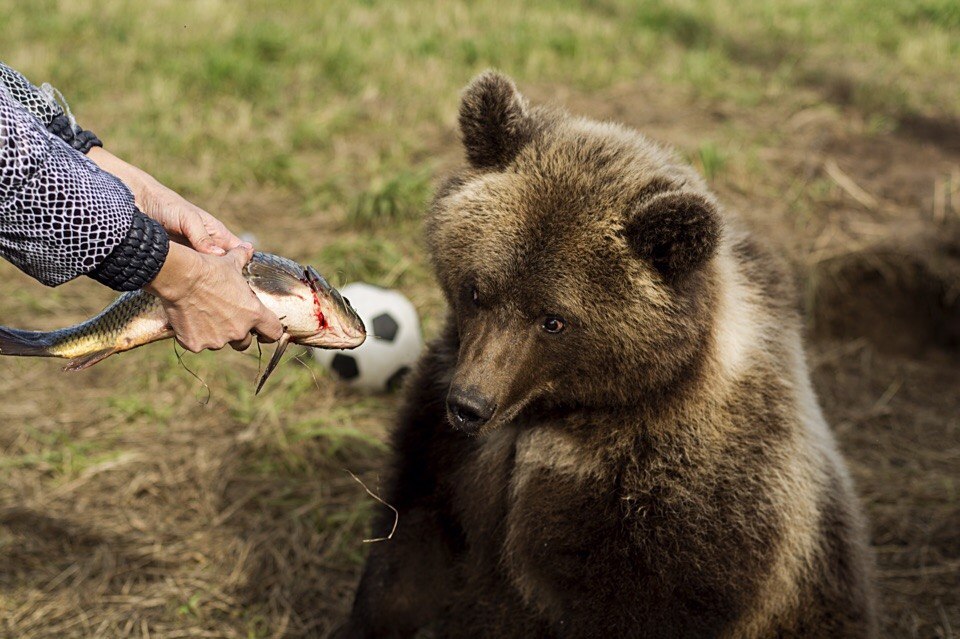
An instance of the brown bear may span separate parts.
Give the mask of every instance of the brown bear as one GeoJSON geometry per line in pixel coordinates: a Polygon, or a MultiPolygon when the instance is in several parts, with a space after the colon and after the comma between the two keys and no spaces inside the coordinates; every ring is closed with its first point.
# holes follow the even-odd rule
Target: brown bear
{"type": "MultiPolygon", "coordinates": [[[[343,637],[410,637],[422,630],[435,637],[743,637],[872,637],[877,634],[867,538],[847,471],[813,393],[803,352],[794,291],[784,268],[718,204],[701,178],[673,154],[630,129],[529,105],[508,78],[488,71],[464,91],[459,119],[468,165],[440,186],[426,220],[426,234],[436,274],[451,309],[442,336],[429,347],[407,384],[405,406],[394,434],[395,470],[384,498],[400,512],[394,537],[372,546],[350,617],[338,633],[343,637]]],[[[375,521],[376,535],[386,534],[394,522],[392,511],[375,521]]]]}

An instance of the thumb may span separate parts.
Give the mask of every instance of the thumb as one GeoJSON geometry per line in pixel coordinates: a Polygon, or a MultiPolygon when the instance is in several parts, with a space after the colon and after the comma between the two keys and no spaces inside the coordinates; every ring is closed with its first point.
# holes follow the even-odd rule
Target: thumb
{"type": "Polygon", "coordinates": [[[245,265],[252,259],[253,253],[253,249],[251,245],[244,243],[235,247],[226,253],[226,257],[232,260],[236,266],[238,270],[242,270],[245,265]]]}
{"type": "Polygon", "coordinates": [[[184,235],[189,241],[192,246],[197,252],[221,256],[225,255],[226,251],[215,243],[199,216],[191,215],[181,216],[181,228],[184,235]]]}
{"type": "Polygon", "coordinates": [[[281,322],[274,313],[261,304],[262,308],[261,318],[255,327],[255,331],[263,338],[261,341],[277,341],[283,334],[285,329],[281,322]]]}

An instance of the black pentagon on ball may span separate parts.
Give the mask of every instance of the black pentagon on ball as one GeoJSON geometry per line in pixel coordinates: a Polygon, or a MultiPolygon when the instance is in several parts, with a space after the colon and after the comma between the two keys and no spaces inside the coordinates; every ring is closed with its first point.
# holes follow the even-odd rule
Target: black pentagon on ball
{"type": "Polygon", "coordinates": [[[354,379],[359,376],[359,369],[356,359],[352,356],[341,353],[336,353],[332,361],[331,367],[336,374],[341,378],[347,380],[354,379]]]}
{"type": "Polygon", "coordinates": [[[386,386],[389,391],[395,391],[401,388],[403,381],[410,372],[411,371],[410,367],[404,366],[394,373],[387,381],[386,386]]]}
{"type": "Polygon", "coordinates": [[[372,320],[373,330],[375,336],[380,339],[388,341],[393,341],[398,333],[399,327],[398,323],[389,315],[385,313],[377,316],[372,320]]]}

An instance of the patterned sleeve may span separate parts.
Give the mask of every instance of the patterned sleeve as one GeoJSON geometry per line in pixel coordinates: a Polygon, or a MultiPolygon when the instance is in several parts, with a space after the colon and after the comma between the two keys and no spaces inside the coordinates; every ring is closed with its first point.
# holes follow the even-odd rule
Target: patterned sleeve
{"type": "Polygon", "coordinates": [[[0,83],[7,88],[9,95],[39,120],[48,131],[62,139],[76,149],[86,154],[94,146],[103,146],[101,141],[93,132],[81,129],[72,114],[62,95],[47,83],[41,88],[36,87],[17,71],[0,62],[0,83]],[[62,108],[55,96],[59,96],[63,104],[62,108]]]}
{"type": "Polygon", "coordinates": [[[168,236],[160,225],[137,210],[132,194],[122,182],[105,172],[42,126],[43,106],[35,112],[27,111],[4,84],[0,84],[0,255],[43,283],[54,286],[85,274],[117,290],[136,290],[150,282],[160,270],[168,251],[168,236]]]}

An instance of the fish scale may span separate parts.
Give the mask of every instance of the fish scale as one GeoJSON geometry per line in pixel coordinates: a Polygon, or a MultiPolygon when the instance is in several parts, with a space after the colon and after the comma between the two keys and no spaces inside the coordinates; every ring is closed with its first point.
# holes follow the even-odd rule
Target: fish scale
{"type": "Polygon", "coordinates": [[[152,318],[159,325],[166,324],[166,316],[159,299],[143,291],[133,291],[121,296],[96,316],[71,328],[57,330],[50,333],[50,350],[52,355],[65,358],[77,358],[89,354],[89,350],[99,350],[112,346],[116,348],[128,342],[132,347],[167,337],[163,332],[136,330],[136,326],[131,326],[134,320],[152,318]]]}

